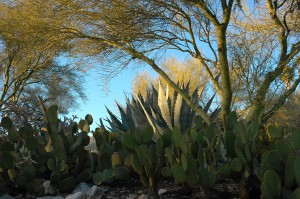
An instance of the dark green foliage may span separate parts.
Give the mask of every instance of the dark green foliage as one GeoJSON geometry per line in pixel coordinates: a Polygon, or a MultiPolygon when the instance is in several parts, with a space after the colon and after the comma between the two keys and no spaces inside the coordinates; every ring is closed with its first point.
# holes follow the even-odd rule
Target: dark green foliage
{"type": "Polygon", "coordinates": [[[280,197],[281,189],[281,181],[278,175],[275,171],[271,170],[267,170],[264,174],[263,180],[261,185],[262,197],[260,198],[267,199],[275,199],[280,197]]]}
{"type": "Polygon", "coordinates": [[[141,181],[145,187],[149,187],[149,194],[153,194],[157,195],[157,181],[160,177],[163,160],[163,147],[164,143],[161,137],[157,137],[156,144],[152,139],[154,135],[153,129],[149,126],[146,126],[142,132],[140,129],[133,129],[123,135],[123,145],[126,150],[130,153],[132,153],[131,158],[131,164],[133,169],[140,177],[141,181]]]}
{"type": "Polygon", "coordinates": [[[65,178],[58,182],[58,186],[59,190],[63,192],[67,192],[71,191],[75,188],[76,184],[76,180],[75,177],[71,176],[66,178],[65,178]]]}
{"type": "Polygon", "coordinates": [[[179,183],[182,183],[186,181],[187,180],[187,176],[185,171],[183,167],[177,163],[175,163],[171,168],[174,179],[179,183]]]}
{"type": "MultiPolygon", "coordinates": [[[[92,132],[96,142],[97,150],[92,152],[85,149],[90,141],[89,132],[93,119],[89,114],[78,125],[75,121],[61,122],[57,116],[57,106],[50,106],[46,111],[46,127],[40,132],[26,123],[17,131],[9,118],[1,119],[1,125],[8,134],[8,141],[0,140],[0,183],[4,184],[8,189],[30,192],[36,196],[43,196],[45,191],[42,185],[45,180],[50,180],[52,186],[63,192],[72,190],[78,183],[92,181],[96,184],[106,183],[110,184],[117,180],[125,181],[131,177],[133,172],[138,174],[143,185],[149,188],[149,193],[157,196],[157,184],[162,177],[172,177],[177,183],[192,187],[212,188],[220,176],[234,179],[243,187],[261,191],[261,198],[298,198],[300,182],[299,131],[285,132],[281,127],[274,125],[264,126],[255,121],[249,123],[245,121],[237,121],[237,116],[235,112],[231,113],[227,123],[224,123],[224,133],[220,129],[220,124],[215,123],[205,126],[199,116],[195,116],[190,126],[183,127],[181,124],[188,124],[190,119],[184,119],[170,110],[179,110],[182,104],[178,98],[173,106],[178,107],[173,109],[167,109],[165,104],[156,105],[157,111],[164,109],[164,113],[158,114],[155,118],[150,114],[151,106],[147,101],[140,97],[127,106],[128,110],[136,115],[130,119],[125,111],[119,107],[122,119],[116,132],[111,132],[106,129],[103,124],[92,132]],[[174,120],[179,120],[181,125],[175,125],[174,120]],[[142,117],[142,112],[138,112],[139,108],[146,114],[142,117]],[[168,122],[166,117],[169,111],[170,115],[168,122]],[[146,121],[143,125],[139,125],[141,121],[146,121]],[[131,128],[135,125],[141,128],[131,128]]],[[[162,97],[162,91],[156,94],[162,97]]]]}
{"type": "Polygon", "coordinates": [[[7,151],[0,151],[0,168],[5,170],[8,169],[14,168],[15,164],[15,160],[11,152],[7,151]]]}

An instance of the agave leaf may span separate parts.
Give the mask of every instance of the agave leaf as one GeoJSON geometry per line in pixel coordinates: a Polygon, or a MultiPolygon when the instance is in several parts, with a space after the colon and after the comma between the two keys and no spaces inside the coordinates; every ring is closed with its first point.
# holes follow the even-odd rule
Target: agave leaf
{"type": "Polygon", "coordinates": [[[163,131],[161,127],[159,126],[157,121],[149,114],[148,113],[146,109],[144,107],[142,103],[139,98],[137,98],[141,106],[142,107],[147,119],[148,119],[148,121],[151,126],[152,127],[155,134],[160,133],[160,135],[163,131]]]}
{"type": "MultiPolygon", "coordinates": [[[[162,87],[161,82],[159,82],[159,86],[158,99],[158,105],[161,111],[163,118],[167,124],[170,129],[172,129],[172,126],[170,112],[168,102],[168,98],[164,91],[162,87]]],[[[168,90],[167,88],[167,92],[168,94],[168,90]]]]}
{"type": "Polygon", "coordinates": [[[203,110],[206,114],[207,113],[209,109],[216,94],[215,92],[214,94],[210,99],[206,105],[203,110]]]}
{"type": "Polygon", "coordinates": [[[190,79],[185,87],[183,85],[183,89],[188,95],[189,93],[190,88],[189,90],[190,87],[190,79]]]}
{"type": "Polygon", "coordinates": [[[100,127],[104,129],[106,129],[105,125],[104,124],[102,119],[101,118],[99,119],[100,123],[100,127]]]}
{"type": "Polygon", "coordinates": [[[180,129],[181,129],[180,120],[181,112],[183,104],[182,101],[183,103],[182,96],[180,95],[178,95],[175,101],[174,114],[174,126],[179,128],[180,129]]]}
{"type": "Polygon", "coordinates": [[[218,117],[219,114],[221,110],[221,108],[217,107],[210,116],[211,121],[212,120],[218,117]]]}
{"type": "Polygon", "coordinates": [[[138,109],[134,107],[129,104],[128,105],[128,106],[130,110],[133,122],[134,122],[135,127],[143,129],[142,128],[147,124],[147,120],[146,118],[142,113],[142,112],[138,110],[138,109]]]}
{"type": "Polygon", "coordinates": [[[126,132],[127,129],[125,127],[113,113],[106,107],[106,109],[111,119],[110,121],[110,125],[112,125],[117,128],[124,132],[126,132]]]}
{"type": "Polygon", "coordinates": [[[151,97],[149,98],[151,101],[151,103],[150,103],[152,107],[155,111],[156,112],[160,112],[160,109],[158,105],[158,92],[153,86],[152,84],[152,94],[150,91],[149,93],[151,97]]]}
{"type": "Polygon", "coordinates": [[[134,125],[132,120],[131,119],[125,112],[121,106],[117,103],[117,106],[119,110],[121,117],[123,126],[127,129],[125,130],[128,131],[128,129],[134,125]]]}

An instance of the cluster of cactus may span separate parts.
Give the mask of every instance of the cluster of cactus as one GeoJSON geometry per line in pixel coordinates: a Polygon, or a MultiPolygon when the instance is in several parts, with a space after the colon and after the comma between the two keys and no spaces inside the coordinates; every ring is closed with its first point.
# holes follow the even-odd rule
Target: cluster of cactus
{"type": "Polygon", "coordinates": [[[44,188],[42,187],[43,177],[43,173],[48,169],[44,166],[44,163],[47,159],[47,153],[42,145],[46,143],[42,136],[35,135],[34,129],[28,124],[26,124],[17,131],[12,122],[9,118],[5,117],[1,119],[1,126],[7,131],[9,140],[0,140],[0,182],[13,190],[16,189],[22,190],[26,190],[37,195],[42,196],[44,193],[44,188]]]}
{"type": "Polygon", "coordinates": [[[80,120],[78,124],[72,121],[68,124],[60,122],[57,115],[58,107],[55,105],[51,105],[45,112],[45,117],[47,124],[47,128],[42,129],[45,136],[49,138],[46,147],[45,147],[48,154],[47,166],[51,173],[50,181],[52,186],[57,187],[61,191],[71,191],[77,183],[90,181],[94,170],[95,164],[92,153],[84,148],[86,146],[90,143],[90,138],[88,135],[90,129],[89,125],[93,124],[93,119],[91,115],[86,115],[85,120],[80,120]]]}
{"type": "Polygon", "coordinates": [[[219,168],[219,173],[224,176],[231,177],[238,175],[239,182],[242,189],[246,187],[261,192],[261,198],[270,199],[283,197],[288,198],[300,198],[300,157],[298,152],[300,148],[300,132],[298,131],[293,132],[288,135],[285,133],[283,128],[273,125],[269,125],[265,127],[261,126],[257,121],[252,121],[251,123],[247,123],[244,121],[237,122],[236,112],[232,112],[225,127],[225,145],[229,160],[219,168]]]}
{"type": "Polygon", "coordinates": [[[162,165],[164,162],[163,144],[163,140],[161,136],[158,136],[154,143],[153,137],[154,139],[154,134],[153,130],[151,126],[146,126],[142,131],[138,128],[132,129],[123,135],[123,145],[126,150],[131,154],[130,163],[135,172],[140,176],[141,181],[144,186],[149,188],[149,194],[152,195],[152,194],[157,196],[157,182],[160,177],[162,165]]]}
{"type": "MultiPolygon", "coordinates": [[[[128,126],[115,132],[108,131],[103,125],[90,132],[90,126],[93,122],[92,116],[88,115],[77,123],[72,121],[68,122],[61,122],[57,115],[58,107],[54,105],[44,110],[46,127],[38,131],[27,124],[17,130],[10,119],[4,116],[1,121],[1,126],[7,133],[7,139],[0,139],[0,183],[12,190],[27,191],[41,197],[45,192],[44,182],[50,180],[51,186],[63,192],[71,191],[77,183],[93,181],[95,184],[112,183],[116,180],[124,181],[129,179],[134,172],[139,175],[141,181],[145,187],[149,187],[149,192],[157,196],[157,185],[162,176],[167,177],[173,177],[177,183],[193,187],[209,188],[214,186],[220,176],[231,178],[239,182],[241,190],[247,189],[258,190],[261,197],[266,199],[279,198],[300,198],[300,131],[286,132],[280,127],[273,125],[264,126],[256,121],[237,121],[237,114],[232,112],[222,125],[214,123],[206,125],[198,115],[193,116],[192,124],[188,126],[177,125],[174,119],[167,121],[165,113],[157,116],[155,120],[145,113],[144,117],[153,121],[140,125],[128,126]],[[90,151],[85,148],[90,142],[89,132],[93,133],[97,147],[97,151],[90,151]],[[158,128],[160,115],[165,124],[164,128],[158,128]],[[223,126],[224,131],[220,131],[223,126]]],[[[149,108],[154,110],[153,105],[148,105],[139,98],[136,104],[144,111],[149,108]]],[[[130,120],[123,120],[122,126],[126,126],[130,120]]],[[[128,110],[137,110],[130,106],[128,110]]],[[[121,111],[122,119],[126,118],[121,111]]],[[[156,104],[161,110],[162,105],[156,104]]]]}
{"type": "Polygon", "coordinates": [[[93,133],[96,143],[98,154],[95,158],[97,162],[97,166],[93,175],[93,181],[95,184],[106,183],[110,184],[115,180],[119,180],[123,181],[129,179],[131,174],[131,170],[130,153],[129,153],[123,149],[122,140],[122,136],[119,132],[113,133],[106,130],[104,126],[100,128],[96,128],[93,133]]]}
{"type": "MultiPolygon", "coordinates": [[[[186,132],[187,129],[194,127],[194,121],[196,116],[196,112],[194,112],[177,92],[174,92],[173,97],[169,97],[168,86],[166,92],[165,92],[161,84],[159,84],[158,92],[152,85],[152,89],[148,88],[147,93],[145,100],[140,93],[137,97],[132,97],[131,101],[127,98],[126,108],[123,108],[119,105],[117,105],[121,116],[121,121],[108,109],[107,109],[110,119],[106,119],[110,126],[109,130],[113,132],[120,132],[124,133],[133,128],[144,128],[148,125],[151,125],[156,135],[157,133],[162,134],[165,128],[173,129],[175,127],[179,128],[182,132],[186,132]]],[[[195,89],[191,97],[193,102],[199,106],[200,106],[200,101],[198,91],[198,89],[195,89]]],[[[211,105],[213,101],[215,95],[214,94],[205,106],[204,105],[203,111],[208,113],[211,105]]],[[[220,111],[220,108],[215,108],[211,113],[210,117],[212,121],[217,117],[220,111]]],[[[182,85],[182,90],[187,93],[189,93],[189,84],[185,85],[182,85]]]]}
{"type": "Polygon", "coordinates": [[[27,123],[17,131],[12,122],[8,117],[2,118],[1,125],[7,132],[8,136],[8,140],[0,140],[0,182],[5,185],[11,190],[16,189],[22,191],[26,190],[39,196],[44,195],[45,191],[43,185],[43,181],[50,180],[53,187],[57,187],[61,191],[69,191],[73,189],[77,183],[90,180],[96,164],[93,160],[93,154],[84,148],[90,141],[90,137],[88,136],[89,126],[92,122],[92,117],[88,114],[84,120],[80,120],[79,124],[72,122],[67,124],[60,121],[57,116],[57,106],[54,105],[44,110],[45,114],[45,123],[47,127],[38,131],[34,129],[27,123]]]}
{"type": "Polygon", "coordinates": [[[167,134],[166,134],[170,136],[171,144],[167,147],[165,149],[166,156],[168,161],[167,162],[166,167],[164,167],[162,171],[164,176],[173,176],[175,180],[179,183],[184,183],[192,187],[195,187],[199,185],[203,187],[212,187],[216,183],[218,175],[217,170],[218,161],[224,152],[222,148],[221,134],[218,133],[218,129],[213,124],[206,128],[204,128],[201,124],[199,117],[197,121],[196,127],[192,129],[188,129],[186,133],[182,134],[179,128],[175,128],[167,134]]]}

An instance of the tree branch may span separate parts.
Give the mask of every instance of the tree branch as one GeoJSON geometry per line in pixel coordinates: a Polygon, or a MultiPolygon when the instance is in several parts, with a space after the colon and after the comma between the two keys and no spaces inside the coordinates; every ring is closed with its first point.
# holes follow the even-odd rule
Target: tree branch
{"type": "Polygon", "coordinates": [[[278,100],[275,104],[267,113],[263,114],[262,121],[265,122],[272,117],[277,110],[284,105],[284,104],[286,100],[296,89],[300,82],[300,77],[293,83],[292,87],[291,87],[287,90],[286,91],[282,96],[280,96],[278,100]]]}

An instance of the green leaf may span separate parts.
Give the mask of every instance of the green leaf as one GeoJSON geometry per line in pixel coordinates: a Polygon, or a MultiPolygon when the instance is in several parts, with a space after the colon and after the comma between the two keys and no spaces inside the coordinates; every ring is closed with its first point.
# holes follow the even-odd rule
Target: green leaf
{"type": "Polygon", "coordinates": [[[252,141],[257,137],[259,130],[259,123],[256,121],[252,121],[250,125],[249,125],[247,130],[248,134],[248,138],[252,141]]]}
{"type": "Polygon", "coordinates": [[[180,143],[183,138],[182,134],[181,136],[180,128],[179,130],[176,126],[175,128],[174,126],[172,136],[172,140],[175,146],[178,148],[180,147],[180,143]]]}
{"type": "Polygon", "coordinates": [[[92,175],[93,183],[97,185],[100,185],[102,181],[102,172],[97,172],[92,175]]]}
{"type": "Polygon", "coordinates": [[[132,154],[131,159],[131,164],[135,172],[139,174],[140,175],[144,174],[143,173],[143,170],[138,157],[137,154],[132,154]]]}
{"type": "Polygon", "coordinates": [[[273,125],[269,125],[267,131],[269,135],[272,140],[280,138],[284,137],[283,136],[284,132],[283,128],[280,128],[273,125]]]}
{"type": "Polygon", "coordinates": [[[300,157],[296,157],[295,164],[295,179],[299,187],[300,187],[300,157]]]}
{"type": "Polygon", "coordinates": [[[115,168],[122,165],[122,161],[120,156],[118,152],[114,152],[111,157],[112,164],[112,168],[115,168]]]}
{"type": "Polygon", "coordinates": [[[285,187],[290,188],[292,188],[294,186],[295,180],[294,175],[295,177],[295,159],[296,159],[294,150],[290,150],[288,155],[287,158],[285,167],[284,176],[285,187]]]}
{"type": "Polygon", "coordinates": [[[14,167],[15,165],[15,160],[13,156],[10,152],[6,151],[1,151],[0,154],[0,168],[5,169],[10,169],[14,167]]]}
{"type": "Polygon", "coordinates": [[[76,180],[75,177],[71,176],[69,177],[68,177],[62,180],[58,183],[58,187],[61,192],[68,192],[73,190],[76,184],[76,180]]]}
{"type": "Polygon", "coordinates": [[[230,130],[234,129],[235,126],[237,122],[237,115],[235,111],[232,111],[230,114],[228,119],[229,129],[230,130]]]}
{"type": "Polygon", "coordinates": [[[57,123],[58,119],[57,115],[58,111],[58,106],[54,104],[55,105],[52,105],[48,108],[46,113],[48,120],[48,122],[53,123],[57,123]]]}
{"type": "Polygon", "coordinates": [[[88,121],[84,120],[80,120],[79,124],[78,125],[78,126],[81,131],[88,132],[90,131],[90,129],[88,121]]]}
{"type": "Polygon", "coordinates": [[[11,180],[11,181],[15,182],[15,180],[17,176],[17,171],[16,170],[12,168],[13,169],[8,169],[7,174],[8,172],[8,175],[11,180]]]}
{"type": "Polygon", "coordinates": [[[35,169],[33,165],[26,165],[22,167],[20,171],[20,175],[25,176],[27,180],[28,181],[32,181],[34,179],[35,175],[35,169]]]}
{"type": "Polygon", "coordinates": [[[105,169],[102,173],[102,180],[104,183],[111,184],[114,180],[114,178],[113,169],[105,169]]]}
{"type": "Polygon", "coordinates": [[[142,133],[142,142],[145,144],[150,143],[148,142],[152,141],[152,138],[154,134],[153,129],[150,125],[147,125],[143,132],[142,133]]]}
{"type": "Polygon", "coordinates": [[[164,167],[162,170],[162,174],[164,177],[168,177],[172,176],[172,171],[170,167],[164,167]]]}
{"type": "Polygon", "coordinates": [[[141,165],[145,166],[150,164],[150,165],[152,164],[154,160],[152,160],[151,155],[152,157],[151,152],[148,146],[144,144],[143,144],[139,146],[138,146],[136,150],[139,160],[141,164],[141,165]]]}
{"type": "Polygon", "coordinates": [[[272,198],[280,198],[281,188],[281,183],[280,179],[278,175],[275,171],[271,170],[268,170],[264,173],[263,182],[261,187],[262,193],[263,196],[266,191],[269,194],[267,195],[271,194],[272,198]]]}
{"type": "Polygon", "coordinates": [[[238,158],[234,158],[231,162],[230,166],[232,170],[236,172],[240,172],[242,170],[243,166],[242,165],[242,161],[238,158]]]}
{"type": "Polygon", "coordinates": [[[13,127],[13,123],[11,119],[7,117],[3,117],[1,120],[1,126],[7,130],[8,130],[13,127]]]}
{"type": "Polygon", "coordinates": [[[173,176],[176,181],[176,182],[181,183],[185,182],[187,180],[187,176],[185,172],[183,167],[177,163],[175,163],[175,164],[171,166],[173,176]]]}
{"type": "Polygon", "coordinates": [[[128,133],[125,133],[123,136],[123,144],[124,148],[133,150],[137,147],[137,143],[135,137],[132,135],[128,133]]]}
{"type": "Polygon", "coordinates": [[[8,136],[11,142],[16,143],[18,142],[19,138],[16,131],[14,127],[11,127],[8,131],[8,136]]]}
{"type": "Polygon", "coordinates": [[[300,149],[300,131],[298,130],[299,131],[294,131],[291,136],[291,139],[290,137],[292,147],[296,150],[300,149]]]}
{"type": "Polygon", "coordinates": [[[88,123],[90,126],[93,122],[93,117],[89,114],[88,113],[85,117],[85,119],[88,123]]]}
{"type": "Polygon", "coordinates": [[[224,177],[228,177],[230,175],[231,171],[231,169],[229,165],[227,164],[223,164],[220,168],[219,166],[219,171],[220,175],[224,177]]]}
{"type": "Polygon", "coordinates": [[[114,174],[116,178],[116,179],[120,180],[124,180],[122,181],[129,179],[130,177],[130,171],[128,167],[126,166],[120,166],[115,168],[114,169],[114,174]]]}
{"type": "Polygon", "coordinates": [[[276,152],[278,151],[272,150],[268,152],[267,157],[267,165],[269,169],[279,170],[280,166],[281,159],[279,154],[276,152]]]}
{"type": "Polygon", "coordinates": [[[54,170],[56,169],[56,163],[54,159],[50,158],[49,160],[48,158],[47,164],[48,168],[53,171],[54,170]]]}
{"type": "Polygon", "coordinates": [[[181,153],[181,164],[183,168],[185,171],[186,173],[188,169],[188,161],[186,155],[183,153],[181,153]]]}
{"type": "Polygon", "coordinates": [[[279,140],[276,144],[276,149],[280,156],[283,161],[286,161],[290,148],[289,144],[284,140],[279,140]]]}
{"type": "Polygon", "coordinates": [[[291,193],[290,199],[299,199],[300,197],[300,187],[299,187],[294,191],[293,191],[292,195],[291,193]]]}

